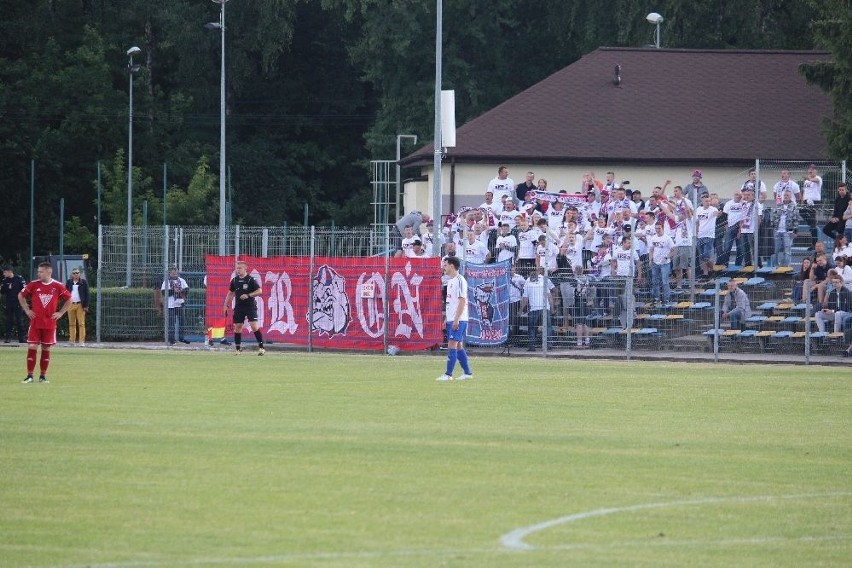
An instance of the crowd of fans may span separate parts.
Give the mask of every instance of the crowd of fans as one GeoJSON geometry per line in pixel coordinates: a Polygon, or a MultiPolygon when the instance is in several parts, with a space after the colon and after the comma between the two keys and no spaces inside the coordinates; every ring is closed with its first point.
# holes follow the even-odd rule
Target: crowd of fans
{"type": "MultiPolygon", "coordinates": [[[[528,171],[523,182],[516,185],[503,165],[488,184],[481,205],[449,216],[441,231],[445,241],[439,254],[460,257],[464,262],[481,263],[508,260],[512,265],[511,301],[515,312],[554,312],[559,305],[564,313],[560,321],[584,321],[588,314],[603,310],[624,321],[624,311],[631,299],[624,296],[625,282],[632,279],[635,296],[664,306],[693,283],[703,284],[732,262],[739,267],[792,266],[792,246],[797,237],[809,244],[808,253],[798,272],[793,298],[800,302],[803,288],[811,290],[814,309],[825,314],[816,320],[820,327],[832,317],[840,330],[852,316],[852,306],[842,302],[852,289],[852,206],[845,183],[838,184],[832,211],[821,231],[835,242],[831,252],[819,238],[817,213],[823,198],[823,181],[812,164],[801,183],[793,180],[789,170],[784,169],[770,191],[753,169],[731,198],[724,202],[704,184],[701,170],[692,171],[690,184],[672,186],[670,179],[652,189],[646,197],[641,190],[629,188],[629,182],[617,182],[615,172],[607,172],[604,180],[598,180],[592,171],[584,174],[575,192],[549,192],[547,182],[528,171]],[[845,293],[833,293],[833,284],[838,278],[845,293]]],[[[400,241],[396,255],[414,257],[437,255],[432,240],[432,218],[414,211],[398,221],[400,241]]],[[[588,329],[581,323],[574,328],[578,346],[588,346],[588,329]]],[[[530,348],[536,343],[531,335],[530,348]]]]}

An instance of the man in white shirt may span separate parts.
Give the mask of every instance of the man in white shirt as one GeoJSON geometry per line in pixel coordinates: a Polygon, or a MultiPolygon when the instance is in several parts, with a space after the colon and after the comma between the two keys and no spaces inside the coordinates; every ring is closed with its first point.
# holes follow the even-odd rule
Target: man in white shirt
{"type": "Polygon", "coordinates": [[[698,256],[700,260],[703,276],[708,277],[712,271],[714,266],[715,248],[715,240],[716,218],[719,214],[718,209],[710,205],[710,197],[708,193],[701,196],[701,206],[695,211],[695,215],[697,228],[697,236],[698,256]]]}
{"type": "Polygon", "coordinates": [[[513,200],[507,199],[503,203],[504,207],[499,216],[499,220],[500,222],[509,226],[510,230],[516,228],[518,217],[522,215],[520,211],[518,211],[513,200]]]}
{"type": "Polygon", "coordinates": [[[510,226],[507,224],[501,223],[499,228],[500,234],[497,238],[496,242],[497,258],[497,262],[507,260],[514,264],[516,252],[517,252],[518,244],[517,238],[510,231],[510,226]]]}
{"type": "Polygon", "coordinates": [[[419,240],[419,238],[414,236],[413,227],[407,225],[403,230],[403,237],[401,241],[401,247],[404,257],[411,257],[413,244],[415,240],[419,240]]]}
{"type": "Polygon", "coordinates": [[[168,276],[162,284],[161,290],[167,298],[166,302],[168,321],[168,340],[171,345],[175,345],[175,340],[188,344],[190,342],[184,338],[184,304],[188,293],[189,287],[186,281],[179,276],[177,267],[172,267],[169,272],[168,276]]]}
{"type": "Polygon", "coordinates": [[[723,211],[727,217],[727,225],[723,241],[722,251],[718,258],[718,262],[726,267],[728,266],[730,254],[735,242],[737,249],[736,265],[742,266],[743,259],[742,248],[743,250],[742,240],[740,236],[740,222],[741,222],[745,205],[740,191],[735,191],[732,199],[726,202],[723,207],[723,211]]]}
{"type": "Polygon", "coordinates": [[[499,200],[495,200],[493,195],[490,191],[486,191],[485,197],[485,201],[478,207],[481,209],[487,209],[491,210],[494,215],[499,218],[499,217],[503,210],[503,201],[499,200]]]}
{"type": "Polygon", "coordinates": [[[759,189],[760,200],[765,200],[767,196],[767,190],[765,184],[761,179],[758,184],[756,169],[750,169],[748,173],[748,177],[741,187],[741,191],[750,190],[757,193],[759,189]]]}
{"type": "Polygon", "coordinates": [[[559,254],[559,247],[547,235],[541,234],[538,239],[536,250],[536,268],[543,268],[550,277],[557,271],[557,257],[559,254]]]}
{"type": "Polygon", "coordinates": [[[534,270],[525,283],[521,301],[521,313],[526,309],[528,317],[528,346],[527,351],[534,351],[538,343],[537,336],[539,326],[543,325],[542,335],[546,336],[550,328],[549,317],[554,305],[552,295],[555,286],[550,279],[544,278],[541,270],[534,270]]]}
{"type": "Polygon", "coordinates": [[[662,297],[663,304],[669,304],[671,293],[669,280],[671,271],[671,259],[674,253],[674,241],[665,232],[662,222],[657,221],[654,226],[656,234],[649,238],[651,265],[651,297],[653,302],[662,297]]]}
{"type": "Polygon", "coordinates": [[[611,269],[615,276],[623,278],[633,278],[635,275],[640,282],[644,279],[640,265],[637,264],[639,259],[637,251],[632,246],[632,237],[626,234],[622,239],[621,247],[615,247],[603,261],[609,260],[611,264],[611,269]]]}
{"type": "Polygon", "coordinates": [[[526,217],[520,217],[518,230],[516,234],[518,242],[517,265],[519,273],[524,274],[528,274],[535,266],[537,240],[542,233],[536,228],[531,227],[529,221],[526,217]]]}
{"type": "Polygon", "coordinates": [[[754,191],[748,190],[742,192],[744,203],[742,218],[740,225],[740,234],[743,247],[743,261],[746,266],[755,266],[756,263],[755,234],[756,229],[760,224],[762,218],[763,210],[762,204],[756,201],[754,191]]]}
{"type": "Polygon", "coordinates": [[[489,256],[489,251],[487,247],[478,236],[475,231],[469,231],[464,247],[465,263],[484,264],[489,256]]]}
{"type": "Polygon", "coordinates": [[[813,249],[818,239],[818,234],[816,226],[816,211],[815,204],[818,204],[821,200],[822,178],[817,174],[815,164],[810,164],[807,170],[807,174],[802,186],[802,196],[803,202],[800,209],[800,214],[802,221],[810,227],[811,233],[811,249],[813,249]]]}
{"type": "Polygon", "coordinates": [[[445,382],[454,380],[452,374],[457,360],[463,369],[463,374],[457,380],[467,380],[473,378],[464,346],[464,342],[469,318],[468,299],[468,286],[464,277],[458,272],[460,264],[459,259],[455,257],[447,257],[443,263],[443,270],[447,277],[446,315],[447,357],[446,373],[437,378],[437,381],[445,382]]]}
{"type": "Polygon", "coordinates": [[[499,166],[497,176],[490,181],[487,190],[492,193],[493,197],[496,201],[501,202],[502,196],[507,194],[508,198],[514,198],[515,185],[513,180],[508,177],[509,172],[507,166],[499,166]]]}
{"type": "Polygon", "coordinates": [[[793,201],[798,203],[801,199],[800,188],[798,183],[790,179],[790,171],[785,169],[780,172],[780,179],[774,186],[774,198],[776,203],[782,202],[784,191],[791,191],[793,201]]]}

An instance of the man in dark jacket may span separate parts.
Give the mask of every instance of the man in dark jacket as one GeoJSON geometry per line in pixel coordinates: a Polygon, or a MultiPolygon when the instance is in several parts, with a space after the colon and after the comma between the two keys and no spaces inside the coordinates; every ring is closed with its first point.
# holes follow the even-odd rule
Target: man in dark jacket
{"type": "Polygon", "coordinates": [[[20,275],[16,275],[10,266],[6,265],[3,269],[2,295],[4,296],[5,304],[5,343],[10,343],[12,335],[13,322],[16,323],[19,343],[26,343],[26,335],[23,323],[23,313],[22,308],[18,300],[18,294],[22,291],[26,284],[24,280],[20,275]]]}
{"type": "Polygon", "coordinates": [[[838,236],[843,234],[845,225],[843,219],[843,215],[847,208],[850,200],[850,195],[845,182],[838,183],[837,195],[835,199],[832,213],[829,220],[823,228],[823,233],[833,240],[838,236]]]}
{"type": "Polygon", "coordinates": [[[81,277],[81,272],[79,268],[74,268],[71,273],[71,277],[66,281],[65,286],[71,294],[71,305],[68,312],[69,324],[69,340],[72,345],[79,341],[79,346],[85,346],[86,334],[86,329],[85,318],[88,311],[89,301],[89,288],[86,280],[81,277]]]}

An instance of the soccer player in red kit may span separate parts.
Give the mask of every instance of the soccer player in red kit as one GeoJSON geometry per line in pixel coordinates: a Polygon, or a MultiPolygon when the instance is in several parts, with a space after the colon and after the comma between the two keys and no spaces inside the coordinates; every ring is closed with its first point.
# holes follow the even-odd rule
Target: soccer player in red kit
{"type": "Polygon", "coordinates": [[[62,283],[52,279],[52,268],[50,263],[44,262],[38,265],[38,279],[31,282],[19,293],[18,298],[23,310],[30,320],[28,336],[27,376],[22,383],[32,383],[39,343],[41,347],[39,383],[47,383],[46,373],[50,362],[50,347],[56,343],[57,321],[67,312],[71,305],[71,294],[62,283]],[[65,302],[59,310],[60,300],[65,302]],[[32,307],[26,302],[29,297],[32,307]]]}

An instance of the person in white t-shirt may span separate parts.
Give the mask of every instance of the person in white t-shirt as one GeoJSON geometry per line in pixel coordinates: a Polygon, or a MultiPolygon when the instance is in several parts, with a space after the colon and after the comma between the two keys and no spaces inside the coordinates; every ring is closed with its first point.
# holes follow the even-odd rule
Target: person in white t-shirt
{"type": "Polygon", "coordinates": [[[760,200],[765,200],[767,196],[767,191],[765,183],[761,180],[758,183],[757,177],[757,173],[755,169],[750,169],[748,172],[748,177],[741,187],[741,191],[750,190],[755,192],[760,195],[760,200]],[[758,185],[759,187],[759,194],[758,191],[758,185]]]}
{"type": "Polygon", "coordinates": [[[670,236],[665,233],[663,223],[658,221],[654,224],[655,234],[649,240],[651,267],[651,296],[652,302],[661,299],[664,305],[670,303],[671,291],[669,280],[671,271],[671,262],[674,252],[674,242],[670,236]]]}
{"type": "Polygon", "coordinates": [[[564,202],[557,201],[552,203],[548,209],[546,217],[549,229],[558,234],[566,214],[566,207],[564,202]]]}
{"type": "Polygon", "coordinates": [[[403,230],[403,237],[401,243],[401,248],[402,252],[405,257],[411,257],[413,243],[415,239],[419,240],[419,238],[414,235],[413,227],[407,225],[403,230]]]}
{"type": "Polygon", "coordinates": [[[489,256],[489,251],[487,247],[478,236],[475,231],[469,231],[464,247],[465,263],[484,264],[489,256]]]}
{"type": "Polygon", "coordinates": [[[504,202],[504,207],[499,216],[499,221],[504,224],[509,226],[510,230],[516,228],[518,217],[522,215],[516,208],[514,201],[510,199],[506,199],[504,202]]]}
{"type": "Polygon", "coordinates": [[[791,175],[789,170],[783,169],[780,174],[780,180],[773,186],[775,203],[782,203],[784,191],[790,191],[792,196],[793,201],[798,203],[801,201],[800,188],[798,183],[790,179],[791,175]]]}
{"type": "Polygon", "coordinates": [[[544,326],[542,335],[549,334],[550,326],[549,317],[554,308],[553,290],[555,286],[549,278],[544,278],[542,269],[535,269],[530,275],[525,284],[521,302],[521,313],[526,309],[528,317],[528,351],[534,351],[538,343],[537,336],[539,325],[544,326]]]}
{"type": "Polygon", "coordinates": [[[507,194],[508,198],[514,198],[515,185],[514,181],[509,177],[509,169],[505,166],[500,166],[496,177],[491,180],[488,185],[487,191],[491,192],[493,197],[497,202],[501,202],[503,196],[507,194]]]}
{"type": "Polygon", "coordinates": [[[816,206],[821,200],[822,178],[818,175],[814,164],[810,164],[807,170],[806,177],[802,185],[802,196],[803,202],[800,209],[800,215],[802,220],[810,227],[811,233],[811,249],[813,249],[818,238],[818,234],[816,226],[816,206]]]}
{"type": "Polygon", "coordinates": [[[763,205],[756,201],[754,192],[750,190],[742,191],[744,203],[742,218],[740,225],[740,234],[743,247],[743,261],[746,266],[755,266],[757,262],[755,244],[755,232],[762,219],[763,211],[763,205]]]}
{"type": "Polygon", "coordinates": [[[576,222],[572,221],[568,221],[558,246],[561,254],[566,258],[568,266],[572,267],[577,266],[582,267],[583,263],[582,253],[584,246],[584,235],[577,228],[576,222]]]}
{"type": "Polygon", "coordinates": [[[505,223],[501,223],[499,227],[500,233],[496,240],[497,260],[499,262],[507,260],[514,264],[518,246],[518,242],[516,236],[511,233],[509,224],[505,223]]]}
{"type": "Polygon", "coordinates": [[[499,218],[499,217],[503,210],[503,206],[504,200],[495,200],[493,195],[490,191],[486,191],[485,197],[485,201],[478,207],[481,209],[487,209],[491,210],[494,215],[499,218]]]}
{"type": "Polygon", "coordinates": [[[547,274],[551,276],[557,271],[557,257],[559,254],[559,247],[546,235],[543,234],[538,237],[536,249],[536,268],[544,268],[547,274]]]}
{"type": "Polygon", "coordinates": [[[703,274],[707,278],[713,270],[715,259],[715,240],[716,218],[719,214],[718,209],[710,205],[710,194],[702,194],[700,199],[701,205],[696,209],[695,213],[697,236],[698,255],[703,274]]]}
{"type": "Polygon", "coordinates": [[[460,363],[464,373],[457,380],[467,380],[473,378],[464,344],[469,317],[468,298],[468,286],[464,277],[458,272],[460,265],[459,259],[455,257],[447,257],[443,262],[443,270],[447,276],[446,315],[447,357],[446,372],[437,378],[437,381],[445,382],[454,380],[452,375],[456,362],[460,363]]]}
{"type": "Polygon", "coordinates": [[[542,234],[537,228],[531,227],[528,219],[524,216],[519,218],[519,225],[516,234],[518,242],[517,264],[519,273],[523,275],[528,275],[531,270],[535,268],[536,249],[538,237],[542,234]]]}
{"type": "Polygon", "coordinates": [[[731,251],[735,243],[737,248],[736,262],[737,266],[742,266],[743,258],[743,250],[742,240],[740,236],[740,225],[746,205],[742,198],[742,193],[739,191],[735,191],[732,199],[727,201],[722,208],[727,217],[727,224],[723,240],[722,251],[718,258],[718,262],[727,268],[731,251]]]}

